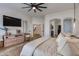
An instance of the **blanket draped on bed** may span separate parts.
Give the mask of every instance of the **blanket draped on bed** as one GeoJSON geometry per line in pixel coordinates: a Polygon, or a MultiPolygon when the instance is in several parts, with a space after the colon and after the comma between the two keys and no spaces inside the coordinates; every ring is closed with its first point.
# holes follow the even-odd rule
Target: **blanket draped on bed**
{"type": "Polygon", "coordinates": [[[51,52],[51,55],[54,55],[54,52],[57,52],[55,50],[57,49],[52,45],[57,45],[53,43],[56,43],[54,41],[55,39],[54,38],[52,39],[45,40],[45,38],[43,37],[38,39],[37,39],[29,43],[28,43],[25,45],[24,46],[22,50],[20,55],[22,56],[26,56],[39,55],[50,55],[51,52]],[[42,53],[41,52],[41,51],[45,51],[42,53]],[[40,50],[37,49],[40,48],[40,50]],[[44,50],[44,49],[45,49],[46,50],[44,50]]]}
{"type": "Polygon", "coordinates": [[[35,56],[56,56],[57,50],[56,38],[51,38],[49,39],[40,45],[39,44],[38,48],[36,48],[33,54],[35,56]]]}
{"type": "Polygon", "coordinates": [[[44,37],[37,39],[32,42],[32,40],[29,44],[28,42],[26,45],[25,44],[20,54],[22,56],[32,56],[33,53],[37,46],[43,42],[46,41],[44,37]]]}

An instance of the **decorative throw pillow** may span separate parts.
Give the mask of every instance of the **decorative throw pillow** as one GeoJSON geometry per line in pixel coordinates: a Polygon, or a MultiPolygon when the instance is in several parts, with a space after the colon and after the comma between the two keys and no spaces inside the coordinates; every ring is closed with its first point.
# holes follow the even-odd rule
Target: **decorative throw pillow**
{"type": "Polygon", "coordinates": [[[66,37],[70,37],[72,33],[61,33],[66,37]]]}

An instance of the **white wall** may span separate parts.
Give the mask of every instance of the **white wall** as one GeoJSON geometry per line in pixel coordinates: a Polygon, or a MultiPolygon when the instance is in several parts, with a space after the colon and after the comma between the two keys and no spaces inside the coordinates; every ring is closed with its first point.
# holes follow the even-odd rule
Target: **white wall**
{"type": "MultiPolygon", "coordinates": [[[[51,14],[46,15],[45,17],[45,21],[44,25],[45,23],[44,30],[44,35],[50,37],[50,20],[51,20],[56,18],[61,19],[61,24],[63,25],[63,21],[65,18],[74,18],[74,11],[75,10],[72,9],[64,11],[51,14]]],[[[77,17],[76,23],[75,34],[78,34],[79,36],[79,8],[77,8],[76,11],[76,19],[77,17]]],[[[62,27],[61,31],[62,30],[63,33],[63,26],[62,27]]]]}
{"type": "MultiPolygon", "coordinates": [[[[27,27],[25,26],[27,29],[26,33],[27,31],[28,33],[31,29],[30,26],[32,25],[29,25],[31,22],[31,17],[28,16],[19,11],[10,9],[5,7],[3,8],[4,7],[1,8],[0,6],[0,27],[3,27],[3,15],[5,15],[13,17],[22,19],[22,27],[6,27],[10,30],[7,30],[13,34],[16,34],[16,29],[20,29],[23,33],[23,21],[27,21],[28,24],[27,23],[27,27]]],[[[0,30],[0,36],[4,35],[3,31],[4,32],[5,31],[0,30]]],[[[0,40],[1,40],[1,39],[0,38],[0,40]]]]}
{"type": "Polygon", "coordinates": [[[75,28],[75,34],[79,36],[79,5],[78,8],[76,10],[76,19],[75,26],[76,30],[75,28]]]}
{"type": "Polygon", "coordinates": [[[32,24],[44,24],[44,17],[40,16],[34,16],[36,17],[32,17],[32,24]]]}

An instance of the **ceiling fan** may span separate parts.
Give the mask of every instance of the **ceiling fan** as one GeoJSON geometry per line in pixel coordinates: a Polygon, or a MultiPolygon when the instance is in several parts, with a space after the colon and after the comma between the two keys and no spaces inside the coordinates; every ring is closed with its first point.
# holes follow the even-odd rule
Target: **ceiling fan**
{"type": "Polygon", "coordinates": [[[34,10],[35,14],[37,11],[37,10],[41,12],[44,11],[41,9],[46,9],[47,7],[41,5],[46,4],[44,3],[22,3],[28,6],[25,7],[21,7],[24,8],[22,9],[29,8],[28,12],[32,10],[34,10]]]}

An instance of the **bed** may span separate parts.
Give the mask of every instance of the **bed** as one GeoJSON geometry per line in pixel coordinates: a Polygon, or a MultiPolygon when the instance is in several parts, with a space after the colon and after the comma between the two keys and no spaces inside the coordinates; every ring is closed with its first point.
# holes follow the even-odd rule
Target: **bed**
{"type": "Polygon", "coordinates": [[[25,44],[20,54],[20,56],[71,56],[72,55],[71,51],[72,52],[66,39],[68,38],[65,38],[62,34],[58,34],[60,35],[56,38],[50,38],[42,37],[33,41],[32,41],[29,43],[25,44]]]}
{"type": "Polygon", "coordinates": [[[79,38],[76,38],[72,37],[70,38],[69,38],[67,42],[68,42],[72,52],[72,56],[79,56],[79,38]]]}

